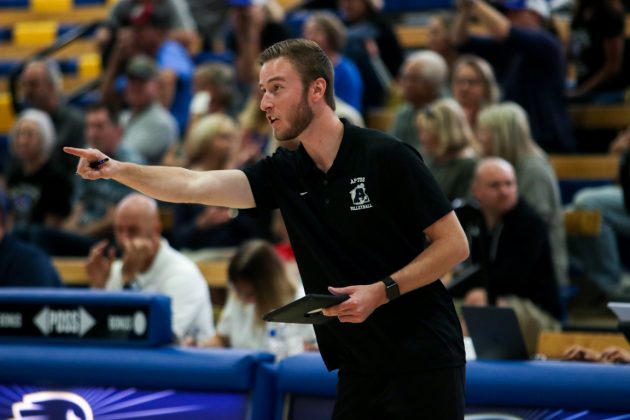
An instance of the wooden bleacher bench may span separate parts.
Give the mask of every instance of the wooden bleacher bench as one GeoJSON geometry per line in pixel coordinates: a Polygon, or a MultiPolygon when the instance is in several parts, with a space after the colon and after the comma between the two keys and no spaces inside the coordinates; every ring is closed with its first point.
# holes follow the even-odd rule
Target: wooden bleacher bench
{"type": "Polygon", "coordinates": [[[569,107],[569,114],[574,127],[588,129],[621,129],[630,126],[630,104],[600,105],[592,105],[586,104],[584,105],[573,105],[569,107]]]}
{"type": "MultiPolygon", "coordinates": [[[[86,259],[79,257],[54,257],[53,263],[64,283],[68,286],[89,286],[89,282],[85,267],[86,259]]],[[[200,261],[196,262],[208,284],[212,288],[225,288],[227,284],[227,274],[228,260],[214,260],[212,261],[200,261]]]]}
{"type": "Polygon", "coordinates": [[[568,348],[573,345],[579,345],[601,351],[611,346],[615,346],[630,350],[630,345],[622,333],[608,333],[574,332],[559,332],[543,331],[539,336],[537,346],[537,353],[544,355],[551,359],[560,359],[568,348]]]}
{"type": "Polygon", "coordinates": [[[53,20],[62,23],[73,23],[84,24],[99,20],[103,20],[107,17],[109,8],[105,5],[101,6],[76,6],[65,12],[49,12],[35,11],[23,8],[2,8],[0,14],[0,26],[11,26],[17,22],[40,20],[53,20]]]}
{"type": "Polygon", "coordinates": [[[366,123],[367,127],[387,132],[391,126],[394,120],[395,112],[389,109],[383,109],[377,110],[369,111],[366,119],[366,123]]]}
{"type": "Polygon", "coordinates": [[[614,181],[617,177],[619,166],[619,158],[613,155],[607,154],[571,155],[558,155],[549,155],[549,160],[559,180],[568,179],[602,179],[614,181]]]}
{"type": "Polygon", "coordinates": [[[600,211],[580,210],[565,210],[563,213],[564,224],[566,233],[570,235],[595,236],[601,232],[602,217],[600,211]]]}

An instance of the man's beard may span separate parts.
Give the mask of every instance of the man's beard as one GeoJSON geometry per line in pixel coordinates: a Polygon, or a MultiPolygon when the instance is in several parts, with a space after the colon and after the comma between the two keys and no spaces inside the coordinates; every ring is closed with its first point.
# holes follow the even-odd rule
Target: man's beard
{"type": "Polygon", "coordinates": [[[277,140],[284,141],[296,139],[311,123],[314,117],[312,109],[310,108],[306,97],[306,93],[304,93],[301,101],[295,111],[291,113],[287,119],[289,123],[289,127],[286,132],[282,133],[275,130],[274,134],[277,140]]]}

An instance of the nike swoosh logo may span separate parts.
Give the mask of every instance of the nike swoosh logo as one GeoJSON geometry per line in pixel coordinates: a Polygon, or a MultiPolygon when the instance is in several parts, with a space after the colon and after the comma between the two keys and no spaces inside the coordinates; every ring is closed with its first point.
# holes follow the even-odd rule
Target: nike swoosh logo
{"type": "Polygon", "coordinates": [[[300,192],[300,194],[299,192],[300,196],[304,196],[304,195],[308,194],[308,191],[304,192],[300,192]]]}

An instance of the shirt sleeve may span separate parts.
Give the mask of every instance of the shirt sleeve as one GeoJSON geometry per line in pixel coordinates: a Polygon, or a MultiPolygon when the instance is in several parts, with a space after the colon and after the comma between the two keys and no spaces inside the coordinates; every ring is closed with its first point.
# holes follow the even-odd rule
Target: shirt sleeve
{"type": "Polygon", "coordinates": [[[418,229],[422,231],[450,212],[452,207],[418,152],[406,143],[396,142],[388,159],[387,185],[395,186],[392,190],[392,203],[398,211],[405,212],[408,219],[415,222],[418,229]]]}
{"type": "Polygon", "coordinates": [[[246,168],[243,171],[247,177],[254,197],[257,209],[274,209],[278,208],[274,190],[271,185],[270,179],[271,179],[273,168],[272,169],[274,156],[265,158],[246,168]]]}

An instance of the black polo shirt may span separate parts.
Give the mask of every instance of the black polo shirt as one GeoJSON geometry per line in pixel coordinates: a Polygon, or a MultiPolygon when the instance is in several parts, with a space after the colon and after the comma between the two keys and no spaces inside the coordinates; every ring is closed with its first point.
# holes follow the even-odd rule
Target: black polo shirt
{"type": "MultiPolygon", "coordinates": [[[[320,171],[302,146],[296,151],[281,150],[245,170],[258,208],[280,208],[286,225],[306,292],[311,293],[327,293],[327,286],[339,287],[373,283],[397,271],[419,255],[426,246],[423,230],[451,211],[451,207],[417,152],[408,146],[383,133],[344,124],[344,134],[336,159],[327,173],[320,171]]],[[[398,373],[462,365],[465,359],[460,325],[450,297],[440,281],[437,280],[376,309],[364,323],[341,323],[336,319],[315,328],[321,353],[329,370],[339,367],[347,371],[362,373],[398,373]]]]}

